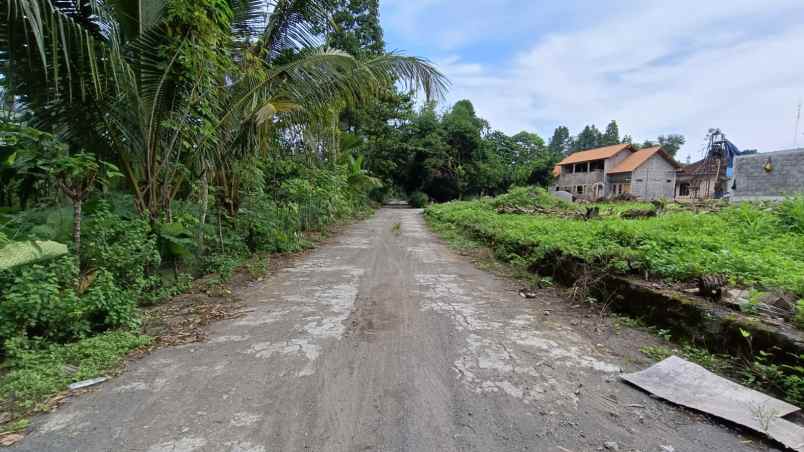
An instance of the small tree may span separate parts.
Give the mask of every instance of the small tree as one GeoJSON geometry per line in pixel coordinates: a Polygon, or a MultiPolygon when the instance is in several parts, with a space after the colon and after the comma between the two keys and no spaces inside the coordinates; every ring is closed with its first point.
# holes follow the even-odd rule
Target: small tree
{"type": "Polygon", "coordinates": [[[671,134],[666,136],[663,135],[658,137],[658,142],[663,148],[670,156],[675,157],[678,152],[682,146],[687,142],[684,136],[679,134],[671,134]]]}
{"type": "Polygon", "coordinates": [[[82,207],[83,201],[87,199],[98,183],[106,185],[112,178],[123,176],[115,165],[97,160],[94,155],[83,152],[72,155],[63,156],[43,164],[60,189],[72,202],[74,211],[73,236],[76,256],[80,263],[81,233],[82,207]]]}

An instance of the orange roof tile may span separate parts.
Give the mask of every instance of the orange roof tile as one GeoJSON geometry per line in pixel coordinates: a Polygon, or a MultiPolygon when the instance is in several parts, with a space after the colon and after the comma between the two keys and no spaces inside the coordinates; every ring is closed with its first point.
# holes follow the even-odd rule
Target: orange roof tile
{"type": "Polygon", "coordinates": [[[632,172],[657,153],[661,155],[676,168],[681,166],[660,147],[651,147],[638,150],[629,156],[613,169],[608,172],[608,174],[612,174],[632,172]]]}
{"type": "Polygon", "coordinates": [[[558,165],[556,165],[553,170],[553,174],[555,177],[559,177],[561,173],[561,167],[558,165]]]}
{"type": "Polygon", "coordinates": [[[612,157],[622,151],[631,147],[631,144],[617,144],[574,153],[568,156],[557,165],[565,165],[589,161],[605,159],[612,157]]]}

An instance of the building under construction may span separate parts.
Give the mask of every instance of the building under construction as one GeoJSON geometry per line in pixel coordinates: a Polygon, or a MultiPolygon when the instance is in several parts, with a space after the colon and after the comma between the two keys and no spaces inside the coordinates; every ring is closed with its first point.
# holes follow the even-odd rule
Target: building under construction
{"type": "Polygon", "coordinates": [[[680,200],[713,199],[721,198],[727,195],[730,189],[730,181],[733,175],[735,158],[740,155],[740,151],[734,144],[727,140],[724,134],[718,129],[712,129],[709,133],[705,158],[699,161],[685,166],[678,171],[676,177],[676,186],[675,199],[680,200]]]}

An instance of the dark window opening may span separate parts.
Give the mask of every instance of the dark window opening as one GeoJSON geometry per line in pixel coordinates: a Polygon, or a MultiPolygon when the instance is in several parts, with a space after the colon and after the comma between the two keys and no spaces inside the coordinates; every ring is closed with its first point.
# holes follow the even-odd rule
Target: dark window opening
{"type": "Polygon", "coordinates": [[[574,172],[577,173],[587,173],[588,171],[588,162],[584,162],[584,163],[575,164],[574,167],[574,172]]]}
{"type": "Polygon", "coordinates": [[[690,194],[690,184],[688,183],[683,183],[679,185],[679,196],[689,196],[690,194]]]}
{"type": "Polygon", "coordinates": [[[595,160],[597,161],[592,161],[590,164],[590,171],[603,171],[605,166],[605,161],[603,160],[595,160]]]}

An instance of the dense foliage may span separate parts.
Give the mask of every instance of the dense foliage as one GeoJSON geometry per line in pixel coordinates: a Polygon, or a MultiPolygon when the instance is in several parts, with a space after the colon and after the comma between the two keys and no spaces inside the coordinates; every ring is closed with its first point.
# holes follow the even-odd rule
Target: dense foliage
{"type": "Polygon", "coordinates": [[[0,9],[0,344],[0,412],[30,409],[68,383],[105,372],[130,350],[149,342],[137,335],[141,306],[158,302],[188,288],[192,278],[214,272],[223,280],[252,252],[295,252],[308,244],[305,234],[366,212],[383,194],[382,181],[369,172],[363,142],[377,141],[390,127],[375,110],[393,116],[414,98],[401,92],[423,93],[428,101],[440,97],[448,86],[444,77],[425,60],[385,51],[376,0],[183,0],[75,2],[44,0],[7,0],[0,9]]]}
{"type": "MultiPolygon", "coordinates": [[[[516,256],[534,264],[561,255],[577,257],[605,269],[626,273],[646,274],[679,280],[690,280],[704,275],[723,274],[739,285],[769,289],[782,288],[804,298],[804,234],[795,229],[800,225],[795,215],[804,205],[803,198],[789,200],[779,208],[763,208],[748,204],[727,207],[719,212],[698,213],[682,210],[670,210],[656,217],[631,220],[612,215],[589,221],[557,215],[517,215],[499,214],[495,208],[500,198],[431,206],[426,213],[434,221],[452,224],[494,245],[501,256],[516,256]]],[[[539,203],[548,194],[538,189],[532,203],[539,203]]],[[[620,204],[613,207],[620,209],[629,208],[628,204],[620,204]]],[[[610,210],[611,206],[601,204],[601,211],[610,210]]],[[[517,197],[516,191],[505,197],[517,197]]]]}
{"type": "Polygon", "coordinates": [[[540,136],[524,131],[512,136],[491,129],[487,121],[477,116],[471,101],[461,100],[442,113],[437,111],[435,103],[426,104],[417,111],[413,111],[412,105],[404,98],[386,99],[385,108],[379,117],[383,119],[372,139],[365,139],[359,147],[365,151],[367,167],[389,184],[398,187],[407,194],[424,193],[430,199],[440,202],[482,195],[503,193],[513,185],[546,184],[550,179],[554,165],[560,159],[560,155],[549,151],[540,136]]]}

